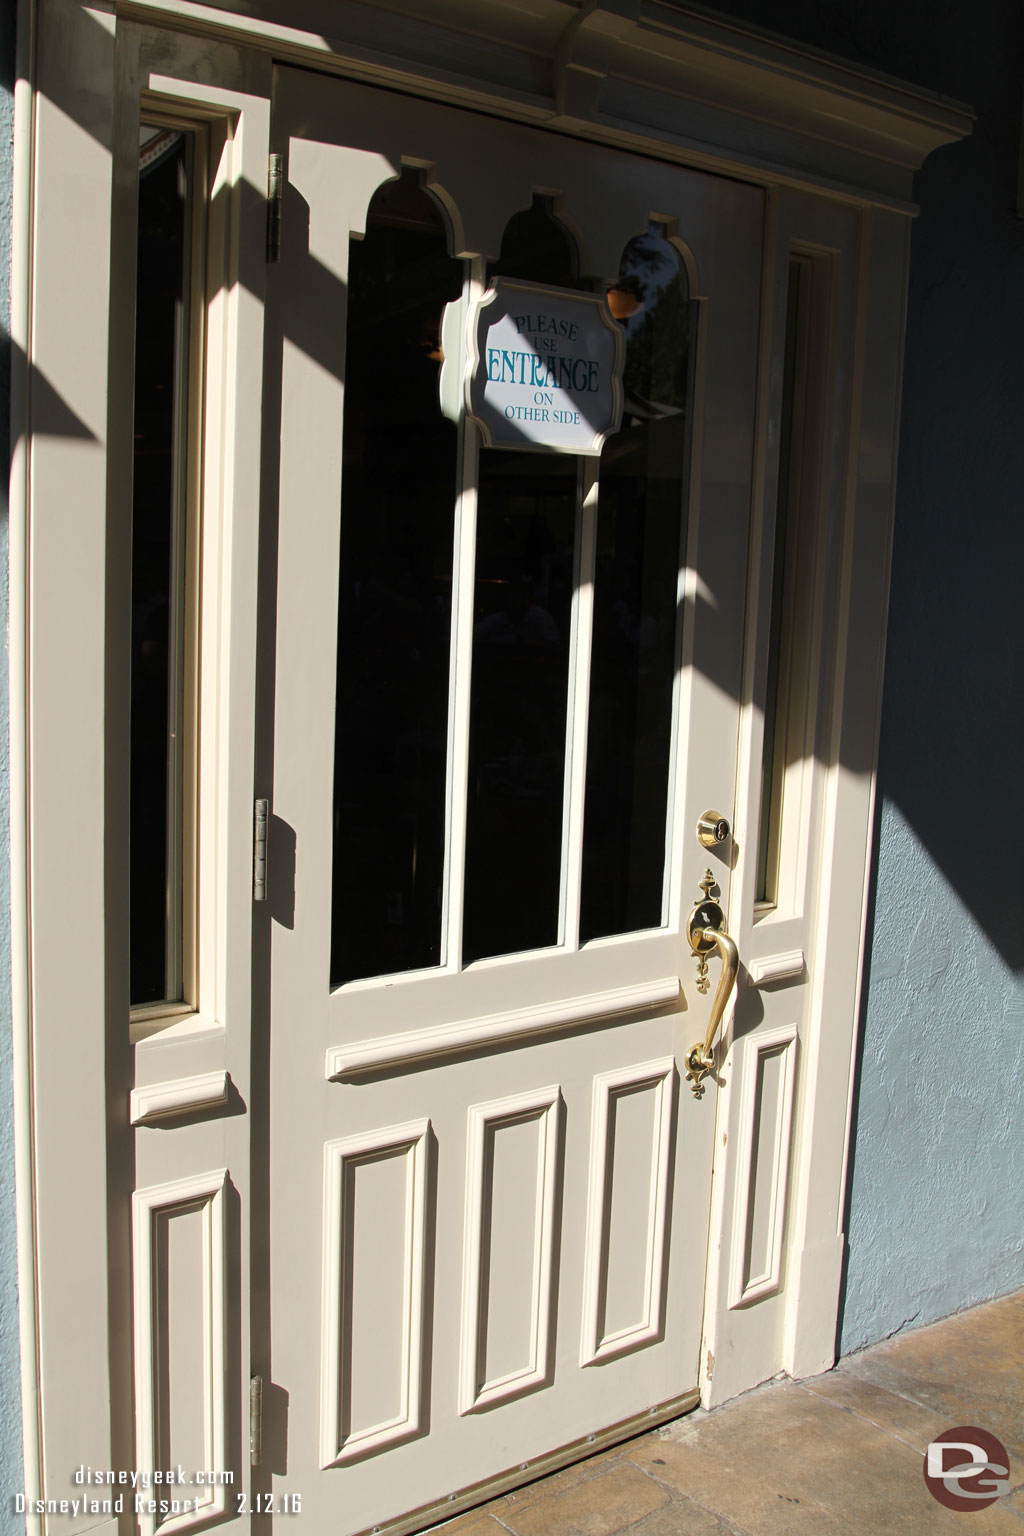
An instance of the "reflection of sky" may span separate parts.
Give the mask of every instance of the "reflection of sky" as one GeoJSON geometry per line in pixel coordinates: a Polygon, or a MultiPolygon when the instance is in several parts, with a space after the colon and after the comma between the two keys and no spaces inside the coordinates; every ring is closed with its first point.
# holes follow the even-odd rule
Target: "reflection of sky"
{"type": "Polygon", "coordinates": [[[624,253],[619,278],[620,283],[637,284],[643,300],[634,313],[621,321],[628,339],[639,327],[648,313],[655,307],[662,294],[679,274],[679,259],[671,244],[659,233],[649,232],[630,241],[624,253]]]}

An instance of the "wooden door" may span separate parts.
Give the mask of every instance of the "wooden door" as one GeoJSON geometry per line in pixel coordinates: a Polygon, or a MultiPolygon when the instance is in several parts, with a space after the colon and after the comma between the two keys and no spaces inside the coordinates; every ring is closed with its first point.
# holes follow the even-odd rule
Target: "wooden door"
{"type": "Polygon", "coordinates": [[[253,1369],[264,1381],[263,1486],[279,1510],[298,1493],[306,1533],[413,1529],[499,1486],[697,1402],[716,1094],[693,1097],[684,1061],[709,1012],[682,929],[708,865],[728,903],[730,853],[707,853],[693,833],[705,809],[733,817],[751,489],[762,201],[756,189],[573,139],[287,68],[275,75],[271,150],[283,157],[280,256],[268,275],[264,467],[262,706],[257,791],[271,800],[268,909],[257,925],[257,994],[269,998],[267,1032],[255,1027],[254,1107],[266,1106],[267,1161],[254,1180],[254,1218],[267,1224],[254,1269],[253,1369]],[[624,419],[597,458],[485,447],[472,423],[447,421],[438,404],[438,371],[463,344],[457,316],[499,276],[603,295],[625,330],[624,419]]]}

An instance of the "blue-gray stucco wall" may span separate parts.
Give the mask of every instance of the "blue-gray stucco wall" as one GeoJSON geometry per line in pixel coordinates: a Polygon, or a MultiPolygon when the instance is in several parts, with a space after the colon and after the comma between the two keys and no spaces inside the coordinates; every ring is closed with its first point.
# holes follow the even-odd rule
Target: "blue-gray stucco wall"
{"type": "Polygon", "coordinates": [[[1024,567],[1024,224],[1015,209],[1024,75],[1024,11],[1015,0],[724,0],[718,9],[971,104],[978,116],[972,137],[929,157],[917,179],[897,494],[880,755],[869,959],[861,1022],[847,1219],[848,1250],[839,1341],[843,1354],[1024,1284],[1024,821],[1019,776],[1024,754],[1022,578],[1024,567]]]}
{"type": "MultiPolygon", "coordinates": [[[[8,481],[6,472],[0,474],[0,639],[4,653],[0,671],[0,1165],[7,1171],[0,1183],[0,1521],[3,1529],[23,1529],[24,1520],[13,1511],[13,1493],[22,1487],[22,1446],[15,1226],[10,980],[10,917],[8,693],[7,645],[8,481]]],[[[10,385],[9,317],[10,313],[10,255],[14,50],[14,5],[0,6],[0,464],[7,462],[10,385]]]]}

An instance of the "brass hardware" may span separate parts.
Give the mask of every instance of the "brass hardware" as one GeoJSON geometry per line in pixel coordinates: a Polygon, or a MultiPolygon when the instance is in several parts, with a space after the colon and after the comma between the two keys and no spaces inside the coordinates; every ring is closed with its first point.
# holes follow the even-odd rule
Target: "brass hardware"
{"type": "Polygon", "coordinates": [[[724,912],[719,903],[710,896],[716,885],[716,881],[711,869],[706,869],[704,879],[698,883],[704,894],[704,899],[696,904],[691,911],[687,926],[687,936],[694,957],[698,960],[697,989],[703,994],[708,991],[707,957],[715,946],[702,938],[705,928],[720,928],[724,923],[724,912]]]}
{"type": "Polygon", "coordinates": [[[715,810],[706,810],[701,816],[697,824],[697,837],[702,846],[708,849],[713,849],[721,845],[729,836],[731,829],[728,820],[715,810]]]}
{"type": "Polygon", "coordinates": [[[735,942],[725,931],[725,915],[720,903],[712,899],[710,893],[716,883],[709,868],[700,884],[705,897],[692,908],[687,927],[687,937],[694,955],[698,960],[698,990],[705,994],[708,989],[707,956],[717,949],[722,961],[722,972],[712,1004],[705,1040],[695,1043],[687,1055],[687,1077],[696,1098],[702,1098],[705,1090],[703,1080],[714,1068],[713,1043],[738,974],[739,958],[735,942]]]}

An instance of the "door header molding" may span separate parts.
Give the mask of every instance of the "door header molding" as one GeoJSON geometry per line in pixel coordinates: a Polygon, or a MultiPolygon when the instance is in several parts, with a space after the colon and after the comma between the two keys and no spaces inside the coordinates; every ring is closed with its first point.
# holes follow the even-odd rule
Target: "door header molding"
{"type": "Polygon", "coordinates": [[[932,151],[969,135],[975,115],[968,106],[735,22],[724,22],[662,0],[587,0],[582,6],[551,0],[513,7],[494,0],[419,0],[372,5],[353,0],[254,0],[247,6],[207,4],[204,0],[114,0],[114,13],[264,48],[276,58],[476,108],[681,161],[708,170],[737,173],[766,185],[793,185],[912,212],[912,175],[932,151]]]}

